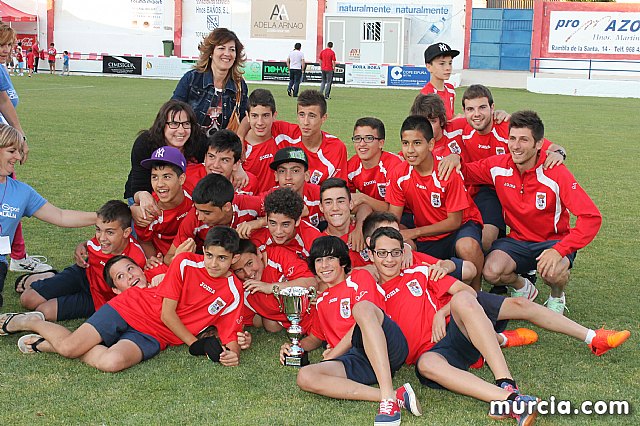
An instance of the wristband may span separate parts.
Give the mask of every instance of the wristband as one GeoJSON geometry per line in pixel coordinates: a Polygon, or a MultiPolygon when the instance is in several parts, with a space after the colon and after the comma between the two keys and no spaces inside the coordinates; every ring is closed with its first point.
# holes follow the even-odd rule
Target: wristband
{"type": "Polygon", "coordinates": [[[563,161],[566,161],[566,158],[567,156],[565,151],[561,149],[556,149],[558,150],[553,151],[559,154],[563,157],[563,161]]]}

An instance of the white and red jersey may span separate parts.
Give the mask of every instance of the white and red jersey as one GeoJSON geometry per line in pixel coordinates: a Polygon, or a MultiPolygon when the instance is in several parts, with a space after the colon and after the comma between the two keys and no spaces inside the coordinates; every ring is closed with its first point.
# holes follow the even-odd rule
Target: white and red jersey
{"type": "MultiPolygon", "coordinates": [[[[193,205],[191,198],[185,190],[184,192],[184,198],[181,204],[169,210],[162,210],[158,217],[146,227],[141,227],[136,224],[134,226],[138,240],[142,242],[152,242],[156,250],[165,256],[178,232],[181,221],[187,216],[193,205]]],[[[158,195],[152,193],[154,200],[159,201],[158,195]]]]}
{"type": "Polygon", "coordinates": [[[493,184],[503,209],[505,220],[510,229],[509,236],[519,241],[540,242],[552,240],[560,240],[553,248],[564,256],[584,247],[593,240],[600,228],[602,220],[601,213],[567,168],[561,165],[545,170],[543,165],[547,156],[545,151],[541,150],[538,160],[534,167],[521,174],[515,165],[510,155],[494,156],[477,162],[463,163],[463,173],[470,184],[493,184]],[[574,228],[570,228],[570,212],[578,217],[574,228]]]}
{"type": "MultiPolygon", "coordinates": [[[[372,263],[368,255],[368,252],[366,246],[361,252],[354,251],[349,243],[349,237],[355,228],[355,224],[351,223],[349,228],[349,232],[339,237],[343,241],[348,245],[349,251],[349,255],[351,262],[351,267],[354,268],[364,266],[372,263]]],[[[325,229],[324,235],[331,235],[325,229]]]]}
{"type": "MultiPolygon", "coordinates": [[[[385,200],[395,206],[408,206],[413,213],[416,227],[431,225],[445,220],[449,213],[463,211],[462,221],[461,225],[471,220],[479,224],[483,223],[480,213],[465,188],[462,176],[457,172],[451,174],[448,180],[444,181],[439,180],[437,176],[437,164],[435,160],[433,171],[430,175],[422,176],[415,171],[413,167],[406,163],[401,164],[390,172],[389,177],[390,181],[387,190],[385,200]]],[[[419,241],[433,241],[443,239],[452,233],[450,232],[437,235],[418,237],[419,241]]]]}
{"type": "MultiPolygon", "coordinates": [[[[309,269],[305,261],[301,259],[293,252],[283,247],[274,245],[265,247],[267,259],[260,281],[267,283],[281,283],[294,280],[300,278],[311,278],[314,276],[309,269]]],[[[245,292],[245,305],[249,312],[245,313],[245,322],[251,314],[256,313],[262,317],[271,320],[279,322],[285,327],[289,327],[290,323],[285,315],[280,309],[278,301],[274,295],[257,292],[253,294],[245,292]]],[[[309,330],[308,313],[303,313],[301,323],[305,332],[309,330]]]]}
{"type": "Polygon", "coordinates": [[[47,49],[48,59],[50,61],[55,61],[56,57],[57,51],[54,47],[50,47],[47,49]]]}
{"type": "Polygon", "coordinates": [[[460,130],[448,132],[445,130],[442,135],[440,139],[436,140],[433,148],[432,152],[437,161],[441,161],[445,157],[451,154],[455,154],[462,155],[462,138],[462,131],[460,130]]]}
{"type": "MultiPolygon", "coordinates": [[[[185,183],[183,184],[183,188],[187,193],[191,195],[195,187],[200,180],[208,174],[203,163],[189,163],[187,167],[185,183]]],[[[249,172],[246,172],[249,179],[247,184],[242,189],[236,189],[236,193],[241,193],[249,195],[256,195],[259,193],[258,188],[259,183],[257,177],[253,174],[249,172]]]]}
{"type": "MultiPolygon", "coordinates": [[[[219,224],[235,228],[241,223],[253,220],[260,216],[264,216],[262,201],[259,197],[236,193],[233,200],[233,216],[230,224],[219,224]]],[[[173,245],[177,247],[189,238],[193,238],[198,248],[202,247],[210,226],[198,219],[197,213],[194,206],[181,223],[176,236],[173,241],[173,245]]]]}
{"type": "MultiPolygon", "coordinates": [[[[101,245],[95,237],[87,242],[88,261],[89,267],[85,270],[89,285],[90,291],[96,311],[115,296],[113,290],[106,282],[103,277],[103,270],[107,261],[117,254],[104,254],[101,250],[101,245]]],[[[121,254],[130,257],[139,266],[144,269],[146,262],[146,257],[142,248],[133,237],[129,237],[127,244],[121,254]]]]}
{"type": "Polygon", "coordinates": [[[436,89],[429,81],[421,90],[420,93],[424,95],[433,94],[437,94],[443,101],[445,108],[446,112],[446,116],[447,122],[453,118],[454,114],[455,99],[456,93],[453,85],[449,83],[444,83],[444,90],[441,91],[436,89]]]}
{"type": "Polygon", "coordinates": [[[408,343],[409,353],[405,362],[409,364],[414,364],[422,354],[430,349],[435,343],[431,343],[433,320],[434,314],[450,301],[451,295],[447,292],[456,281],[454,277],[446,276],[434,281],[429,278],[430,270],[428,266],[419,266],[404,270],[399,276],[380,285],[385,293],[385,311],[390,318],[398,324],[408,343]]]}
{"type": "Polygon", "coordinates": [[[311,334],[335,347],[355,323],[352,314],[353,307],[361,301],[369,301],[384,310],[384,291],[376,282],[372,275],[367,270],[355,270],[345,280],[328,289],[318,296],[316,303],[317,314],[312,325],[311,334]]]}
{"type": "Polygon", "coordinates": [[[308,149],[302,142],[300,129],[298,125],[282,121],[274,121],[272,128],[272,134],[279,148],[291,146],[295,146],[303,149],[307,157],[310,177],[310,183],[318,185],[330,177],[337,177],[348,181],[347,172],[347,152],[345,144],[337,137],[322,131],[322,141],[317,151],[313,152],[308,149]]]}
{"type": "MultiPolygon", "coordinates": [[[[300,224],[297,228],[296,233],[292,239],[282,246],[298,255],[302,259],[306,259],[309,255],[309,251],[314,241],[323,235],[319,230],[309,223],[301,219],[300,224]]],[[[250,239],[259,250],[263,251],[268,246],[277,245],[273,240],[267,226],[252,233],[250,239]]]]}
{"type": "Polygon", "coordinates": [[[245,156],[243,167],[247,173],[251,173],[257,177],[258,181],[256,187],[257,192],[253,195],[268,191],[277,184],[274,171],[269,167],[273,161],[273,157],[279,148],[276,143],[273,137],[258,144],[252,145],[245,140],[244,142],[245,156]]]}
{"type": "Polygon", "coordinates": [[[421,266],[427,266],[434,265],[441,260],[430,255],[425,253],[419,252],[416,250],[412,250],[412,263],[413,261],[412,267],[421,266]]]}
{"type": "MultiPolygon", "coordinates": [[[[306,182],[305,183],[302,190],[303,192],[303,201],[309,212],[308,216],[306,216],[306,220],[311,223],[316,228],[320,222],[325,219],[320,209],[320,186],[306,182]]],[[[275,186],[268,191],[264,192],[259,195],[263,203],[267,195],[281,187],[279,186],[275,186]]]]}
{"type": "Polygon", "coordinates": [[[242,331],[242,319],[243,291],[241,282],[232,273],[227,277],[212,278],[205,269],[203,256],[190,253],[182,253],[177,255],[160,285],[156,288],[142,289],[134,286],[108,302],[131,327],[140,332],[151,335],[159,342],[162,350],[169,345],[179,345],[183,343],[161,320],[163,298],[177,301],[176,313],[189,332],[196,335],[209,326],[215,326],[220,340],[223,345],[237,340],[237,333],[242,331]]]}
{"type": "Polygon", "coordinates": [[[387,176],[388,172],[403,161],[402,157],[389,152],[383,151],[377,165],[368,169],[364,168],[361,159],[356,155],[350,158],[347,165],[349,190],[352,192],[358,191],[380,201],[384,201],[386,190],[386,186],[388,181],[387,176]]]}
{"type": "Polygon", "coordinates": [[[468,124],[465,126],[462,137],[462,141],[464,145],[464,161],[469,162],[475,161],[495,155],[501,155],[509,152],[508,144],[509,138],[509,122],[505,121],[499,124],[493,124],[490,132],[484,135],[482,135],[476,130],[468,124]]]}

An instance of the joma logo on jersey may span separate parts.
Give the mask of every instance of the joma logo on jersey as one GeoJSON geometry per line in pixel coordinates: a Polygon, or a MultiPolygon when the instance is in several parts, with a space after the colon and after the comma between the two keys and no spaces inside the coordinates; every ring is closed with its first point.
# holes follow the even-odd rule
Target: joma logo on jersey
{"type": "Polygon", "coordinates": [[[375,179],[368,181],[364,182],[363,186],[368,186],[376,183],[376,180],[375,179]]]}
{"type": "Polygon", "coordinates": [[[400,291],[399,288],[396,287],[395,289],[388,293],[385,297],[385,301],[392,297],[400,291]]]}
{"type": "Polygon", "coordinates": [[[208,285],[203,282],[201,282],[199,286],[212,294],[216,293],[215,292],[215,290],[208,285]]]}
{"type": "Polygon", "coordinates": [[[419,189],[425,190],[428,188],[424,185],[423,185],[416,183],[416,187],[419,189]]]}
{"type": "Polygon", "coordinates": [[[478,144],[478,148],[481,149],[489,149],[492,147],[489,145],[484,145],[478,144]]]}
{"type": "Polygon", "coordinates": [[[337,302],[338,298],[337,300],[337,297],[333,298],[331,298],[328,303],[330,304],[336,302],[337,302]]]}
{"type": "Polygon", "coordinates": [[[511,189],[516,189],[516,185],[511,183],[505,182],[504,185],[506,187],[513,188],[511,189]]]}
{"type": "Polygon", "coordinates": [[[269,153],[270,154],[266,154],[259,157],[259,160],[263,160],[268,159],[273,157],[273,154],[269,153]]]}

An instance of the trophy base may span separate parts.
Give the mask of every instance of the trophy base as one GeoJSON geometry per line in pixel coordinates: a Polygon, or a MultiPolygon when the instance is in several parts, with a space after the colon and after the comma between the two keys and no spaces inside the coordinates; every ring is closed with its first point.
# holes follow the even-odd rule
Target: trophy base
{"type": "Polygon", "coordinates": [[[308,357],[308,353],[306,352],[301,355],[296,355],[290,356],[292,355],[285,356],[284,363],[285,366],[297,367],[299,368],[307,365],[310,364],[308,357]]]}

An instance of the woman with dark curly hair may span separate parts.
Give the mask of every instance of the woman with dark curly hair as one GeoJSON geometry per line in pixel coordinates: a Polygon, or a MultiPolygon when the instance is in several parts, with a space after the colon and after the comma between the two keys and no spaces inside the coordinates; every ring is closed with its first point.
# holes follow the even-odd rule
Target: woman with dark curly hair
{"type": "Polygon", "coordinates": [[[234,32],[226,28],[217,28],[206,37],[199,46],[200,57],[194,69],[187,72],[180,80],[171,98],[186,102],[194,109],[198,122],[209,135],[220,129],[229,129],[239,134],[243,138],[249,128],[246,113],[248,101],[248,89],[242,74],[245,60],[244,47],[234,32]]]}
{"type": "Polygon", "coordinates": [[[131,152],[131,167],[125,187],[124,199],[132,199],[136,192],[143,191],[152,192],[151,181],[151,171],[141,166],[141,161],[150,158],[152,153],[157,149],[163,146],[171,146],[179,149],[183,154],[188,162],[203,163],[206,150],[206,146],[204,137],[192,108],[186,103],[176,100],[170,100],[161,107],[150,129],[141,131],[134,143],[131,152]]]}

